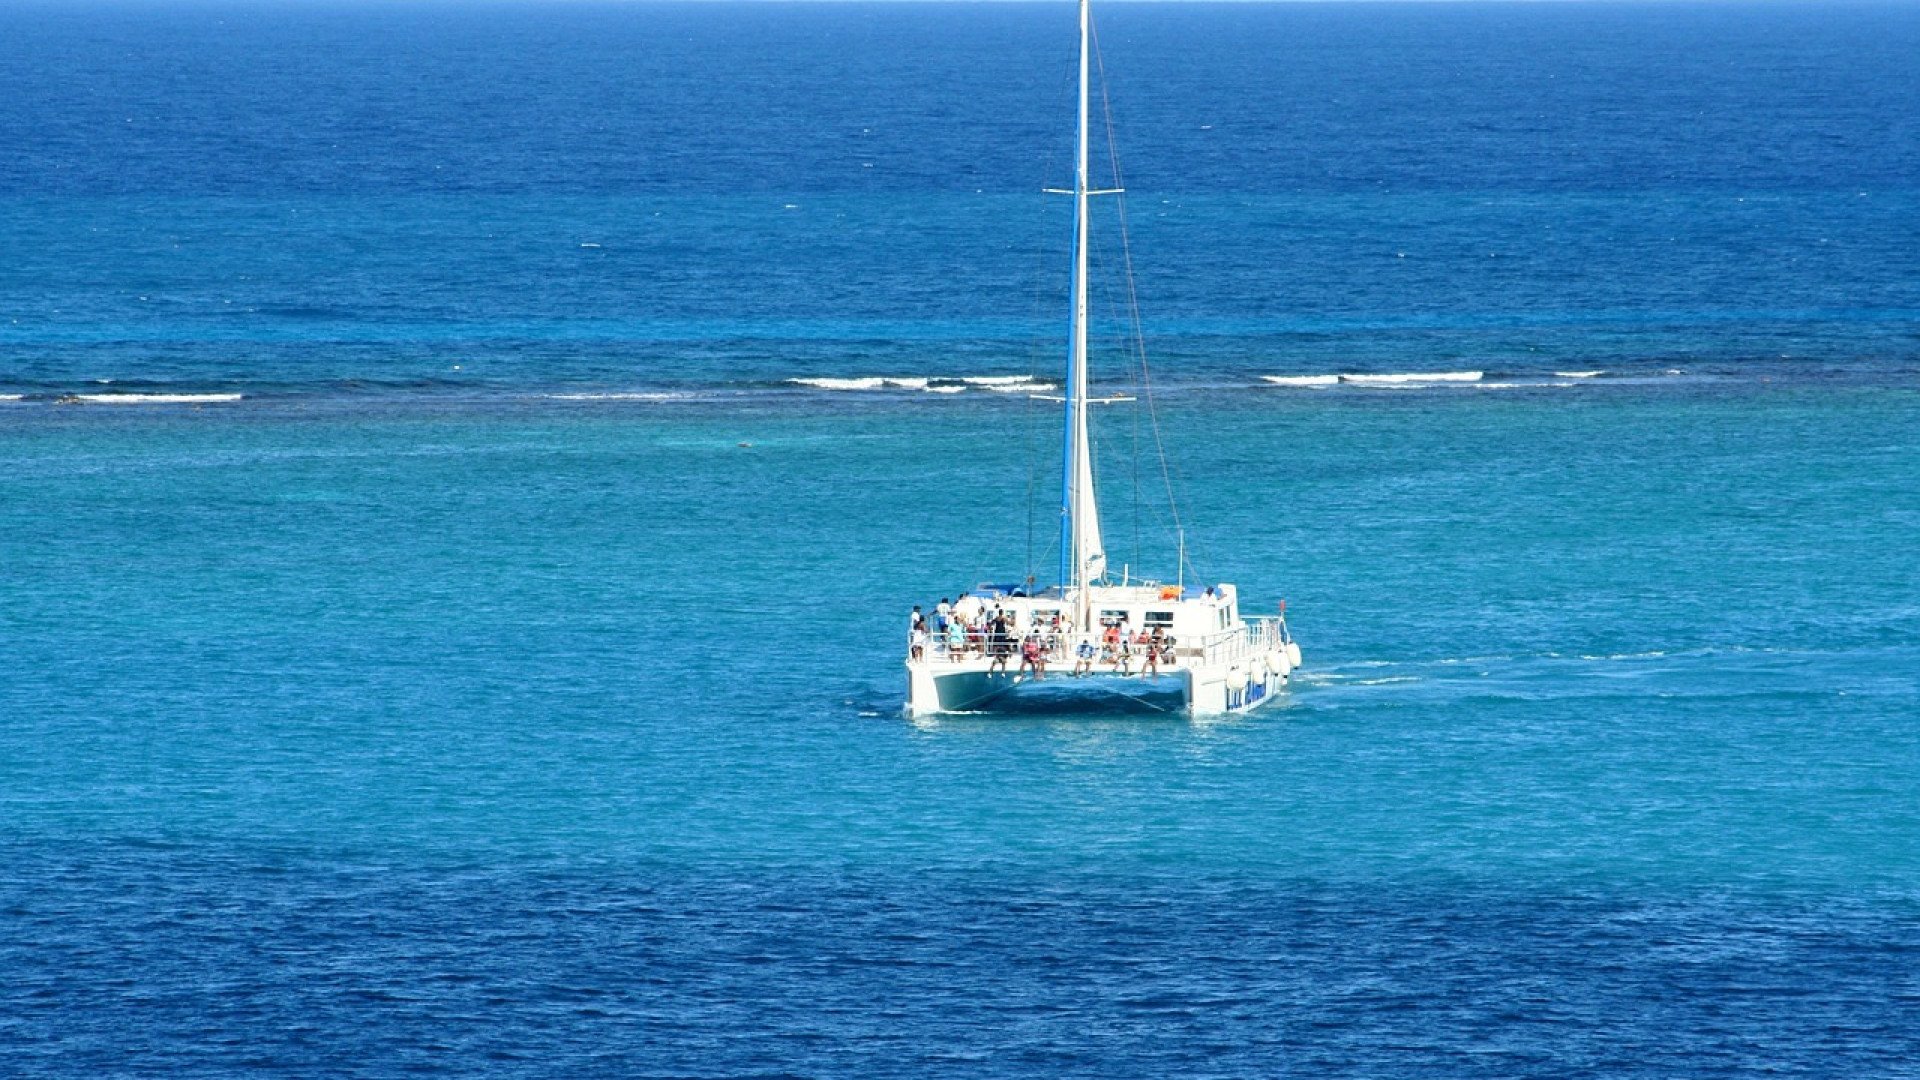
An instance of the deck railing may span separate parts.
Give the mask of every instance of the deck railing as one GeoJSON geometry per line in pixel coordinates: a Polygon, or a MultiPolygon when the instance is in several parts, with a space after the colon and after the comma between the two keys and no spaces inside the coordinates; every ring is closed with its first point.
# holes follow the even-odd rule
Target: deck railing
{"type": "MultiPolygon", "coordinates": [[[[1282,617],[1248,617],[1241,626],[1200,637],[1177,639],[1174,647],[1161,649],[1157,669],[1164,671],[1195,665],[1210,666],[1228,664],[1264,655],[1285,645],[1289,637],[1282,617]]],[[[1080,644],[1091,644],[1093,670],[1109,672],[1122,669],[1137,674],[1148,666],[1147,653],[1154,645],[1130,640],[1123,649],[1116,646],[1110,659],[1104,633],[1081,634],[1043,634],[1042,660],[1049,668],[1078,665],[1080,644]]],[[[957,664],[993,657],[994,642],[988,635],[969,635],[964,646],[955,651],[946,635],[931,635],[925,649],[925,660],[938,665],[957,664]]],[[[1024,634],[1007,637],[1002,644],[1008,670],[1017,670],[1022,666],[1024,634]]]]}

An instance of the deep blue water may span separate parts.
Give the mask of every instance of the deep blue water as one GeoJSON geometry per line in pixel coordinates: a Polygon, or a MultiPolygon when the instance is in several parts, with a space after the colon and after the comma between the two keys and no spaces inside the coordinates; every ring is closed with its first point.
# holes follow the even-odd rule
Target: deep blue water
{"type": "MultiPolygon", "coordinates": [[[[1920,1053],[1920,167],[1920,6],[1910,4],[1110,5],[1097,15],[1156,406],[1101,414],[1104,525],[1115,563],[1170,573],[1177,547],[1153,445],[1163,441],[1195,571],[1287,611],[1308,663],[1284,703],[1226,722],[1096,713],[902,720],[901,614],[975,582],[1049,567],[1056,407],[1028,399],[1063,359],[1064,208],[1073,12],[1065,5],[21,5],[0,7],[0,815],[0,1073],[11,1075],[1167,1076],[1901,1076],[1920,1053]]],[[[1118,277],[1118,204],[1100,206],[1102,282],[1118,277]]],[[[1102,372],[1137,383],[1115,343],[1102,340],[1102,372]]],[[[1125,291],[1106,286],[1102,327],[1125,321],[1125,291]]]]}

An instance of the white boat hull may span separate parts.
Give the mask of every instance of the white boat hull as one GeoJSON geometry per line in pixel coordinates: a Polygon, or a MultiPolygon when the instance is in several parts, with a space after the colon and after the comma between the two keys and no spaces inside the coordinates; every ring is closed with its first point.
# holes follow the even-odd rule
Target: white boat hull
{"type": "Polygon", "coordinates": [[[1066,703],[1073,700],[1110,703],[1124,697],[1149,707],[1198,717],[1248,712],[1278,698],[1291,683],[1292,663],[1270,666],[1260,659],[1245,657],[1230,663],[1183,663],[1163,667],[1154,673],[1104,670],[1077,676],[1065,665],[1052,665],[1041,676],[994,666],[984,656],[955,661],[938,656],[908,661],[908,714],[917,718],[945,713],[1002,711],[1015,707],[1066,703]]]}

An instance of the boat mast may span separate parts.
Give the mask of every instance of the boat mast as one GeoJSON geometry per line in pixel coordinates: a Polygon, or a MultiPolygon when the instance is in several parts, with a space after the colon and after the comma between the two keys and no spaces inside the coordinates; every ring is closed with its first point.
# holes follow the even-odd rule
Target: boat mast
{"type": "Polygon", "coordinates": [[[1073,288],[1070,354],[1065,396],[1066,415],[1062,505],[1061,580],[1063,587],[1070,586],[1076,602],[1076,627],[1083,633],[1089,629],[1091,600],[1087,586],[1105,572],[1105,559],[1094,492],[1088,426],[1088,318],[1089,132],[1090,0],[1079,0],[1080,47],[1074,195],[1075,213],[1073,288]]]}

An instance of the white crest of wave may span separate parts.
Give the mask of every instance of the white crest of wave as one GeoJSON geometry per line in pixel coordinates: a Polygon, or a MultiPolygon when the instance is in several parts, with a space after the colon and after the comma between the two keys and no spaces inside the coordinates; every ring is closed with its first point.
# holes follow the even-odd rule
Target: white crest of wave
{"type": "Polygon", "coordinates": [[[243,395],[239,393],[191,394],[155,394],[117,393],[113,394],[82,394],[73,396],[83,402],[107,404],[176,404],[242,401],[243,395]]]}
{"type": "Polygon", "coordinates": [[[18,401],[23,400],[23,395],[15,394],[0,394],[0,401],[18,401]]]}
{"type": "Polygon", "coordinates": [[[546,396],[552,400],[575,401],[657,401],[689,399],[694,395],[686,393],[662,392],[610,392],[608,393],[587,393],[553,394],[546,396]]]}
{"type": "Polygon", "coordinates": [[[1552,374],[1558,378],[1581,379],[1589,379],[1598,377],[1606,373],[1602,370],[1594,370],[1592,371],[1557,371],[1552,374]]]}
{"type": "Polygon", "coordinates": [[[945,394],[959,393],[971,388],[1002,392],[1050,389],[1052,384],[1040,382],[1030,375],[950,376],[797,377],[786,379],[787,383],[834,391],[872,391],[892,389],[911,390],[945,394]]]}
{"type": "Polygon", "coordinates": [[[1399,385],[1478,382],[1485,376],[1483,371],[1458,371],[1453,372],[1401,373],[1369,374],[1345,373],[1338,376],[1340,381],[1358,385],[1399,385]]]}
{"type": "Polygon", "coordinates": [[[1320,387],[1338,385],[1341,376],[1328,374],[1326,375],[1264,375],[1260,377],[1265,381],[1278,386],[1301,387],[1320,387]]]}
{"type": "Polygon", "coordinates": [[[870,390],[883,388],[887,382],[883,377],[870,377],[843,378],[823,377],[791,378],[785,381],[793,384],[809,386],[820,389],[843,391],[870,390]]]}

